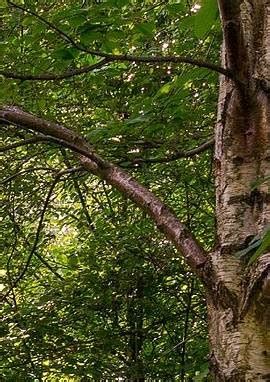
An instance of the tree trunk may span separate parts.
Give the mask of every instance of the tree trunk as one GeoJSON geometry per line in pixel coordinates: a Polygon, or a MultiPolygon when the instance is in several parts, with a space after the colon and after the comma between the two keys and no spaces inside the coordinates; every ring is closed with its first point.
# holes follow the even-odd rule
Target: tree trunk
{"type": "Polygon", "coordinates": [[[266,181],[255,188],[251,186],[257,180],[270,175],[270,95],[267,81],[270,77],[270,1],[220,1],[220,6],[224,36],[224,41],[222,51],[223,65],[232,71],[235,81],[222,77],[220,87],[219,106],[215,140],[217,235],[217,246],[211,256],[213,273],[212,286],[209,290],[208,300],[209,327],[211,350],[211,371],[215,381],[270,381],[270,254],[266,253],[254,264],[248,266],[246,262],[236,256],[236,252],[246,247],[253,236],[261,233],[265,226],[270,223],[270,203],[269,186],[266,181]]]}
{"type": "MultiPolygon", "coordinates": [[[[209,319],[209,328],[211,352],[211,370],[214,381],[270,381],[270,252],[266,253],[251,265],[236,256],[237,251],[246,247],[253,236],[261,234],[265,227],[270,224],[270,195],[268,182],[253,183],[260,179],[270,177],[270,0],[219,0],[224,39],[222,51],[223,68],[219,68],[188,59],[168,60],[175,62],[187,62],[213,69],[228,76],[222,76],[221,80],[215,143],[217,242],[215,250],[208,256],[184,225],[177,218],[152,192],[137,182],[122,169],[108,162],[95,153],[90,145],[81,137],[64,127],[36,117],[12,106],[0,107],[0,119],[2,123],[15,125],[38,134],[34,138],[26,139],[23,144],[44,141],[52,142],[73,150],[84,168],[103,179],[133,201],[151,217],[158,227],[182,254],[194,272],[203,282],[206,288],[209,319]]],[[[136,336],[132,337],[133,361],[138,365],[143,338],[139,334],[139,330],[135,328],[136,336]]],[[[111,60],[131,60],[130,56],[112,56],[111,60]]],[[[2,148],[2,152],[21,145],[15,144],[2,148]]],[[[140,380],[144,379],[143,372],[135,377],[140,380]]],[[[138,58],[138,62],[150,62],[145,58],[138,58]]],[[[19,278],[5,296],[17,285],[19,278]]],[[[141,319],[137,328],[143,327],[141,319]]]]}

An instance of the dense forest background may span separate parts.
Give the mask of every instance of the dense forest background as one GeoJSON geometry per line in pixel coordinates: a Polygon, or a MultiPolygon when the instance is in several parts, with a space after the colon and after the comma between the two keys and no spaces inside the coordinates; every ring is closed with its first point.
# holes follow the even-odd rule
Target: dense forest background
{"type": "MultiPolygon", "coordinates": [[[[208,372],[208,350],[206,308],[201,286],[172,244],[159,233],[145,214],[104,181],[86,172],[80,167],[69,149],[41,141],[31,145],[20,145],[1,150],[1,231],[0,286],[2,298],[0,332],[0,374],[3,381],[79,381],[123,378],[138,381],[148,380],[203,381],[208,372]]],[[[95,1],[45,1],[0,1],[1,23],[0,103],[16,105],[36,115],[62,124],[83,135],[101,155],[122,167],[162,199],[197,237],[207,250],[214,244],[214,240],[213,131],[216,117],[219,51],[221,36],[216,0],[193,1],[119,0],[95,1]],[[151,58],[145,62],[137,57],[151,58]],[[206,61],[214,67],[207,68],[206,61]],[[163,59],[159,57],[179,57],[163,59]]],[[[22,140],[32,139],[32,135],[19,128],[1,123],[1,147],[6,147],[22,140]]]]}

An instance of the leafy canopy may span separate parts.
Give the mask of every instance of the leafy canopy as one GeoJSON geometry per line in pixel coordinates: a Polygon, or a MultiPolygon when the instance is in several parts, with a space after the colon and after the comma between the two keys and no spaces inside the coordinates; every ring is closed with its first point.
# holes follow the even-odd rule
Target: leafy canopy
{"type": "MultiPolygon", "coordinates": [[[[1,198],[1,246],[0,273],[2,294],[6,296],[2,309],[0,360],[1,374],[5,380],[82,380],[112,378],[142,378],[168,380],[202,380],[207,373],[207,349],[205,308],[201,288],[172,246],[155,229],[149,219],[116,191],[95,177],[75,169],[78,165],[71,152],[51,144],[40,143],[18,147],[5,152],[1,161],[2,185],[1,198]],[[55,183],[58,173],[72,168],[76,170],[64,173],[55,183]]],[[[137,57],[185,56],[217,63],[220,38],[216,1],[132,1],[118,0],[96,1],[16,1],[0,2],[2,17],[0,97],[3,104],[15,104],[32,113],[63,124],[86,137],[104,157],[123,167],[166,202],[207,248],[213,242],[213,193],[211,167],[211,149],[189,158],[185,153],[211,139],[215,116],[217,74],[203,67],[180,63],[166,62],[143,63],[135,60],[114,60],[79,75],[74,75],[80,70],[99,63],[103,58],[88,51],[100,52],[106,55],[133,55],[137,57]],[[50,80],[37,80],[45,74],[50,80]]],[[[1,147],[32,136],[22,129],[3,125],[1,129],[1,147]]]]}

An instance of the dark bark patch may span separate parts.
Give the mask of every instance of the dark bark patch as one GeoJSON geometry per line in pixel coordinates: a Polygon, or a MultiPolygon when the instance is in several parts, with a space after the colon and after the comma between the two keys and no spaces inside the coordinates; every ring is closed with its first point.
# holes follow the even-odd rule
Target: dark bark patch
{"type": "Polygon", "coordinates": [[[244,203],[252,207],[256,205],[259,209],[260,211],[263,207],[263,204],[266,203],[266,204],[270,203],[270,194],[263,192],[260,191],[256,189],[250,192],[252,193],[248,194],[234,195],[229,198],[228,204],[231,205],[240,203],[244,203]]]}
{"type": "Polygon", "coordinates": [[[231,309],[233,313],[233,319],[231,322],[233,326],[234,327],[235,327],[238,321],[238,313],[239,301],[237,295],[235,294],[226,287],[223,283],[224,282],[218,282],[215,293],[213,297],[213,303],[217,308],[226,309],[231,309]]]}
{"type": "Polygon", "coordinates": [[[234,165],[237,166],[239,166],[243,164],[244,162],[244,158],[239,156],[234,156],[232,160],[234,165]]]}

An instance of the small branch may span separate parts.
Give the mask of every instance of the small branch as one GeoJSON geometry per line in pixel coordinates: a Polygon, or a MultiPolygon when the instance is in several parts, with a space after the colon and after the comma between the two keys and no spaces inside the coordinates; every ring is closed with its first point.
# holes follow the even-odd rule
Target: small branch
{"type": "Polygon", "coordinates": [[[14,7],[19,9],[27,13],[32,15],[48,26],[50,29],[54,31],[60,36],[67,42],[80,51],[96,56],[105,58],[108,62],[119,61],[123,61],[141,63],[182,63],[189,64],[200,67],[205,68],[217,72],[226,76],[234,80],[233,72],[229,69],[222,68],[218,65],[200,60],[194,59],[189,57],[181,56],[137,56],[125,54],[116,55],[94,50],[86,48],[78,43],[70,36],[66,33],[41,16],[35,12],[12,2],[8,0],[7,3],[14,7]]]}
{"type": "Polygon", "coordinates": [[[123,170],[115,165],[105,160],[95,153],[92,147],[80,136],[74,132],[64,127],[34,116],[14,107],[7,107],[0,108],[0,120],[3,118],[27,130],[31,130],[41,133],[45,135],[49,134],[54,140],[63,142],[63,146],[72,148],[73,151],[79,153],[77,156],[82,166],[88,171],[98,176],[119,191],[126,197],[133,201],[138,207],[146,212],[150,216],[157,226],[182,254],[190,266],[197,275],[206,282],[207,280],[203,270],[207,262],[207,256],[202,248],[193,237],[189,231],[178,219],[174,214],[161,200],[145,187],[139,183],[127,173],[123,170]]]}
{"type": "Polygon", "coordinates": [[[1,147],[0,148],[0,153],[6,152],[6,151],[20,147],[34,143],[45,141],[47,140],[46,137],[37,136],[32,138],[31,138],[23,140],[23,141],[16,142],[16,143],[1,147]]]}
{"type": "MultiPolygon", "coordinates": [[[[72,173],[72,179],[74,186],[74,187],[77,192],[82,208],[84,214],[87,221],[89,227],[91,231],[95,231],[95,227],[91,217],[88,210],[86,201],[85,200],[78,181],[77,180],[72,173]]],[[[61,149],[61,151],[63,155],[65,164],[69,169],[71,166],[71,164],[64,149],[61,149]]]]}
{"type": "MultiPolygon", "coordinates": [[[[9,290],[5,293],[4,298],[6,298],[9,294],[18,284],[22,280],[28,269],[30,265],[32,259],[34,255],[38,257],[54,274],[56,274],[55,270],[36,252],[39,240],[40,235],[42,228],[45,215],[53,192],[55,187],[59,180],[63,175],[71,173],[78,170],[77,168],[68,169],[60,172],[56,175],[51,185],[45,200],[44,204],[39,221],[36,233],[35,238],[31,251],[29,255],[22,271],[15,281],[13,283],[9,290]]],[[[57,278],[58,276],[63,281],[63,277],[57,273],[57,278]]]]}
{"type": "Polygon", "coordinates": [[[74,40],[67,34],[65,32],[58,28],[50,22],[35,12],[27,8],[25,8],[20,5],[13,2],[9,0],[7,0],[7,3],[11,6],[15,8],[19,9],[35,17],[45,24],[52,30],[56,31],[64,40],[68,42],[75,47],[80,50],[81,50],[74,40]]]}
{"type": "Polygon", "coordinates": [[[150,158],[146,159],[140,158],[136,158],[132,160],[132,164],[151,163],[168,163],[183,158],[187,158],[192,157],[203,152],[212,147],[213,147],[214,143],[214,138],[212,138],[199,146],[193,149],[186,151],[179,151],[174,154],[167,157],[161,158],[150,158]]]}
{"type": "Polygon", "coordinates": [[[24,276],[28,269],[30,265],[32,258],[34,255],[36,251],[43,223],[43,220],[51,197],[54,189],[60,177],[59,173],[55,178],[53,182],[52,183],[44,203],[43,209],[42,210],[40,219],[38,225],[33,246],[22,271],[6,294],[7,295],[13,290],[24,276]]]}
{"type": "Polygon", "coordinates": [[[16,174],[11,175],[8,177],[4,179],[0,182],[1,185],[5,184],[11,181],[17,177],[22,175],[26,173],[38,171],[55,172],[57,172],[57,170],[52,168],[42,167],[39,167],[35,168],[28,168],[15,173],[16,174]]]}
{"type": "Polygon", "coordinates": [[[106,59],[103,59],[103,60],[95,64],[77,69],[70,70],[60,74],[46,73],[38,75],[23,74],[9,71],[0,71],[0,75],[2,75],[6,78],[17,79],[25,81],[27,80],[36,81],[49,81],[60,80],[70,78],[79,75],[88,73],[94,70],[103,67],[106,63],[110,62],[106,59]]]}

